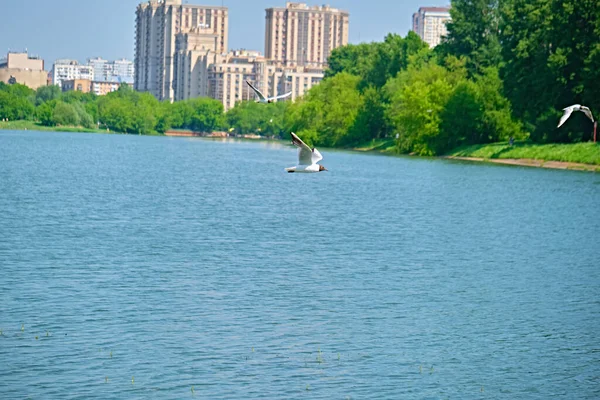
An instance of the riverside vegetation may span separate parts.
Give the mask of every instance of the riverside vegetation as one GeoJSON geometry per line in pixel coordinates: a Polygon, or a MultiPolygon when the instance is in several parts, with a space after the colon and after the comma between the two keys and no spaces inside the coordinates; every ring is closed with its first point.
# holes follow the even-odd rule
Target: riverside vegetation
{"type": "MultiPolygon", "coordinates": [[[[124,86],[117,91],[102,97],[74,92],[62,93],[55,85],[33,91],[21,85],[0,85],[0,119],[36,121],[41,126],[77,126],[108,129],[118,132],[142,134],[163,133],[169,129],[188,129],[207,132],[226,129],[238,133],[256,133],[267,136],[286,137],[289,131],[295,131],[309,144],[324,147],[358,147],[365,143],[392,143],[387,149],[399,153],[433,156],[451,154],[468,146],[508,141],[509,137],[532,144],[589,142],[592,138],[593,126],[583,114],[577,113],[560,129],[555,128],[564,107],[575,103],[586,104],[596,116],[600,115],[600,24],[600,9],[594,0],[569,1],[561,0],[453,0],[451,9],[452,21],[448,25],[448,35],[444,43],[431,50],[413,31],[404,37],[389,33],[382,42],[348,45],[332,51],[324,80],[295,102],[264,104],[241,102],[225,114],[219,101],[203,98],[172,103],[160,102],[147,93],[137,93],[124,86]]],[[[569,161],[599,163],[600,145],[571,148],[569,161]]],[[[533,146],[519,146],[518,157],[558,159],[554,151],[536,151],[533,146]]]]}

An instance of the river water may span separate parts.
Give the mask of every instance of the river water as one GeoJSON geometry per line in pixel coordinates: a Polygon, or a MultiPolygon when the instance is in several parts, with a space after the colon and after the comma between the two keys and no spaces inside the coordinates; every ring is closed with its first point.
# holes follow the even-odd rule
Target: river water
{"type": "Polygon", "coordinates": [[[183,399],[484,399],[596,399],[600,397],[600,174],[363,154],[323,149],[323,164],[331,171],[317,174],[286,174],[283,168],[295,164],[296,150],[284,143],[93,134],[2,131],[0,143],[0,399],[183,399]]]}

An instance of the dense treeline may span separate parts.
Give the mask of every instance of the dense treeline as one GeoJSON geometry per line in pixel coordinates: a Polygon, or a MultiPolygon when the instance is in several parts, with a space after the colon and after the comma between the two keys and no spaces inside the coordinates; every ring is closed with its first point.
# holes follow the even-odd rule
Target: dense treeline
{"type": "Polygon", "coordinates": [[[151,94],[135,92],[125,84],[118,90],[105,96],[97,96],[93,94],[74,91],[62,93],[58,86],[40,87],[36,92],[21,84],[9,85],[0,83],[0,119],[36,121],[45,126],[79,126],[87,128],[98,127],[116,132],[140,134],[163,133],[169,129],[187,129],[203,132],[210,132],[223,127],[225,122],[222,104],[215,100],[204,98],[172,103],[158,101],[151,94]]]}
{"type": "Polygon", "coordinates": [[[394,137],[399,151],[427,155],[442,154],[458,146],[527,137],[536,142],[576,142],[590,140],[593,129],[589,120],[579,112],[560,129],[555,128],[565,106],[577,103],[588,105],[597,116],[600,112],[600,8],[594,0],[571,1],[559,0],[453,0],[451,9],[452,21],[448,26],[449,33],[445,43],[430,51],[412,31],[404,38],[389,34],[383,43],[351,45],[333,50],[326,79],[286,111],[286,127],[316,145],[346,146],[377,138],[394,137]]]}

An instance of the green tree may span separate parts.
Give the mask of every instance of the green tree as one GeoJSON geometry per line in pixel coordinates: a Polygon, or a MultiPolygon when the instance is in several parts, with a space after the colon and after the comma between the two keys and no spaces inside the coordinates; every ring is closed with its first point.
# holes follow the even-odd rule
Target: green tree
{"type": "Polygon", "coordinates": [[[51,85],[47,86],[42,86],[37,89],[35,95],[36,99],[35,104],[39,106],[43,103],[53,100],[58,100],[61,95],[61,90],[59,86],[55,85],[51,85]]]}
{"type": "Polygon", "coordinates": [[[54,109],[58,100],[49,100],[40,104],[36,109],[36,113],[35,113],[37,120],[39,120],[42,125],[47,126],[55,126],[54,119],[54,109]]]}
{"type": "Polygon", "coordinates": [[[157,121],[156,115],[159,109],[159,103],[157,99],[149,93],[137,93],[130,98],[133,99],[133,111],[130,115],[129,133],[146,134],[155,132],[157,121]]]}
{"type": "Polygon", "coordinates": [[[294,131],[302,137],[309,132],[318,132],[318,136],[311,135],[311,141],[314,145],[327,146],[340,146],[348,144],[350,130],[354,123],[362,104],[362,97],[358,89],[360,78],[343,71],[331,78],[323,80],[320,84],[312,88],[306,97],[289,107],[286,113],[286,130],[294,131]]]}
{"type": "Polygon", "coordinates": [[[363,99],[356,118],[349,132],[346,140],[347,144],[356,144],[376,138],[382,138],[388,135],[388,126],[385,115],[387,100],[384,95],[385,94],[383,90],[370,86],[363,91],[362,95],[363,99]]]}
{"type": "Polygon", "coordinates": [[[7,118],[10,120],[33,119],[35,111],[35,108],[33,104],[34,93],[31,89],[24,85],[19,84],[7,85],[0,81],[0,118],[7,118]]]}
{"type": "Polygon", "coordinates": [[[204,132],[211,132],[220,128],[224,125],[223,104],[219,101],[208,98],[196,98],[189,101],[194,111],[189,128],[195,131],[204,132]]]}
{"type": "Polygon", "coordinates": [[[328,67],[325,73],[325,78],[333,77],[339,73],[344,72],[361,77],[365,77],[372,66],[372,61],[375,54],[376,50],[380,43],[373,43],[367,44],[363,43],[356,45],[351,44],[333,49],[328,59],[328,67]]]}
{"type": "Polygon", "coordinates": [[[180,129],[191,126],[192,120],[194,113],[194,109],[192,103],[188,101],[179,101],[174,103],[167,106],[169,114],[171,119],[171,127],[180,129]]]}
{"type": "Polygon", "coordinates": [[[244,101],[239,103],[225,114],[226,123],[229,128],[232,128],[235,133],[240,134],[246,134],[250,133],[259,134],[265,136],[283,136],[284,128],[283,129],[285,111],[290,103],[286,101],[280,101],[268,104],[257,103],[253,101],[244,101]]]}
{"type": "Polygon", "coordinates": [[[238,102],[235,107],[230,110],[225,114],[227,125],[231,128],[233,128],[235,133],[240,134],[258,133],[261,123],[265,120],[267,115],[266,111],[266,107],[272,104],[260,104],[253,101],[238,102]]]}
{"type": "Polygon", "coordinates": [[[79,125],[80,125],[86,128],[90,128],[94,127],[95,123],[93,119],[90,114],[88,114],[83,104],[81,103],[76,103],[72,105],[75,109],[77,113],[79,120],[79,125]]]}
{"type": "Polygon", "coordinates": [[[53,116],[53,125],[64,126],[78,126],[80,123],[80,119],[79,115],[75,106],[69,103],[66,103],[62,101],[58,101],[54,107],[53,116]]]}
{"type": "Polygon", "coordinates": [[[450,12],[452,19],[447,24],[448,33],[444,43],[436,47],[436,52],[445,56],[466,57],[467,61],[466,66],[471,76],[481,73],[488,67],[501,65],[502,59],[500,42],[498,37],[500,20],[499,0],[453,0],[450,12]]]}
{"type": "Polygon", "coordinates": [[[104,96],[100,99],[98,105],[100,127],[106,127],[113,131],[125,133],[129,132],[133,132],[133,107],[132,103],[118,95],[112,95],[112,93],[104,96]]]}
{"type": "MultiPolygon", "coordinates": [[[[466,70],[463,64],[457,63],[455,59],[450,59],[453,63],[450,68],[441,66],[436,63],[432,62],[421,68],[410,67],[389,81],[385,88],[390,98],[390,105],[386,114],[394,130],[399,136],[397,143],[399,151],[405,153],[415,153],[419,155],[433,155],[442,154],[454,145],[455,141],[453,133],[441,127],[443,114],[457,87],[466,81],[466,70]]],[[[461,90],[468,91],[467,87],[461,90]]]]}
{"type": "Polygon", "coordinates": [[[582,125],[585,121],[575,118],[563,127],[557,130],[556,125],[564,107],[575,103],[586,104],[592,107],[592,111],[598,113],[600,106],[600,95],[597,82],[589,79],[595,74],[589,69],[594,62],[600,43],[600,8],[595,0],[584,0],[577,2],[565,0],[505,0],[501,9],[501,35],[502,51],[505,62],[502,73],[507,96],[512,103],[515,115],[524,121],[533,140],[543,142],[563,142],[589,139],[592,130],[590,124],[582,125]]]}
{"type": "Polygon", "coordinates": [[[412,31],[404,38],[396,34],[388,34],[385,38],[384,42],[375,47],[372,58],[371,67],[367,72],[362,87],[368,86],[383,87],[388,80],[396,76],[399,71],[406,70],[409,64],[409,58],[414,55],[420,52],[428,49],[428,45],[420,39],[418,35],[412,31]]]}

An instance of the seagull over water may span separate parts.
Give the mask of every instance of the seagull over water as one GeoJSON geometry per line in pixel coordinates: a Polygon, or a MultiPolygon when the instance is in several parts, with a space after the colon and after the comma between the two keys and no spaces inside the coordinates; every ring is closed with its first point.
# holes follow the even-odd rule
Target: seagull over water
{"type": "Polygon", "coordinates": [[[581,104],[574,104],[574,105],[564,108],[564,113],[560,120],[558,126],[556,127],[559,127],[564,124],[565,121],[569,118],[573,111],[580,111],[584,113],[593,123],[594,119],[590,109],[588,107],[580,105],[581,104]]]}
{"type": "Polygon", "coordinates": [[[294,167],[286,168],[287,173],[299,172],[297,173],[314,173],[328,170],[323,166],[317,163],[324,158],[316,148],[311,148],[302,141],[295,133],[291,132],[292,139],[292,143],[299,148],[298,153],[298,165],[294,167]]]}
{"type": "Polygon", "coordinates": [[[260,90],[253,86],[250,82],[246,81],[246,82],[255,93],[258,98],[256,101],[258,103],[271,103],[279,99],[282,99],[287,97],[291,95],[292,93],[293,92],[289,92],[285,94],[279,96],[271,97],[265,97],[260,90]]]}

